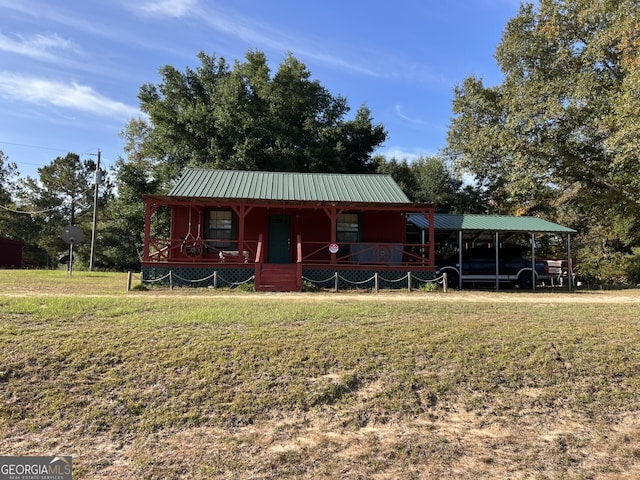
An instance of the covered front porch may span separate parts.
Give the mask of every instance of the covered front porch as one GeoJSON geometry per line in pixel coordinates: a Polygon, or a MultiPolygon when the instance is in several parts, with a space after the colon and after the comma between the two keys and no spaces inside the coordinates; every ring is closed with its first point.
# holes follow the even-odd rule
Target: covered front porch
{"type": "Polygon", "coordinates": [[[391,203],[376,204],[353,202],[247,201],[206,198],[189,198],[170,196],[147,196],[146,200],[145,237],[142,266],[143,281],[151,282],[168,274],[173,275],[175,284],[220,287],[253,281],[257,291],[301,291],[304,280],[325,287],[340,286],[344,288],[373,277],[387,287],[407,285],[399,280],[412,274],[421,279],[431,278],[435,271],[434,230],[430,229],[418,242],[407,242],[406,229],[408,215],[416,213],[433,220],[434,210],[431,204],[391,203]]]}

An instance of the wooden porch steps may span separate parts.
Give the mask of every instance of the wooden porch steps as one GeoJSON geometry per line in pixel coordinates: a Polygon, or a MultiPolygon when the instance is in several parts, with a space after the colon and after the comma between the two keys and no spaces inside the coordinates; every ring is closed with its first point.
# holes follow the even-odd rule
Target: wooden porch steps
{"type": "Polygon", "coordinates": [[[260,285],[255,289],[258,291],[276,292],[293,291],[301,291],[301,282],[297,277],[297,268],[296,264],[263,264],[260,285]]]}

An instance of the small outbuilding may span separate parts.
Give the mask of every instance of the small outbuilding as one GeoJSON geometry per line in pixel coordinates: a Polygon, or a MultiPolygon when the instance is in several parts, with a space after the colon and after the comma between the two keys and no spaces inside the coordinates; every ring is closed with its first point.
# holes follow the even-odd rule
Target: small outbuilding
{"type": "Polygon", "coordinates": [[[22,259],[23,245],[20,241],[7,238],[0,238],[0,268],[9,269],[15,269],[22,268],[22,259]]]}

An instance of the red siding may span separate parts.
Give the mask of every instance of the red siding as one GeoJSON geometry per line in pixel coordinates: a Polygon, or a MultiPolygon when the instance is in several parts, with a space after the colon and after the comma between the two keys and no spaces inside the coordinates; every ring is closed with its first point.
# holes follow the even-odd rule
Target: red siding
{"type": "MultiPolygon", "coordinates": [[[[269,219],[271,213],[291,215],[292,241],[299,233],[305,242],[330,242],[331,227],[329,218],[323,209],[314,210],[304,209],[283,209],[253,208],[246,218],[245,229],[245,241],[256,241],[261,233],[267,242],[269,219]]],[[[406,220],[404,215],[396,212],[382,212],[366,211],[361,213],[361,241],[369,242],[405,243],[406,234],[406,220]]],[[[188,207],[180,206],[173,206],[171,237],[177,241],[181,241],[187,237],[195,239],[198,235],[198,225],[200,221],[200,238],[205,238],[207,234],[204,230],[205,220],[205,211],[193,207],[190,214],[188,207]],[[191,215],[191,228],[189,224],[189,215],[191,215]]]]}
{"type": "Polygon", "coordinates": [[[362,242],[403,243],[406,241],[406,219],[404,215],[397,212],[383,212],[367,211],[362,214],[361,226],[362,230],[362,242]]]}
{"type": "Polygon", "coordinates": [[[4,238],[0,238],[0,268],[22,268],[22,243],[18,241],[4,238]]]}

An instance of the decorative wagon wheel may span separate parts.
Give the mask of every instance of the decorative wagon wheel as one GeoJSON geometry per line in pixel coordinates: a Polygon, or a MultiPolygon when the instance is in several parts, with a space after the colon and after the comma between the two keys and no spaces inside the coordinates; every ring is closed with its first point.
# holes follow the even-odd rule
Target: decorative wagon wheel
{"type": "Polygon", "coordinates": [[[389,247],[380,245],[375,248],[373,253],[374,257],[377,262],[383,263],[387,262],[390,258],[390,251],[389,247]]]}
{"type": "Polygon", "coordinates": [[[193,241],[195,242],[191,242],[183,244],[183,251],[187,256],[194,257],[198,257],[202,255],[204,250],[202,242],[198,241],[193,241]]]}

